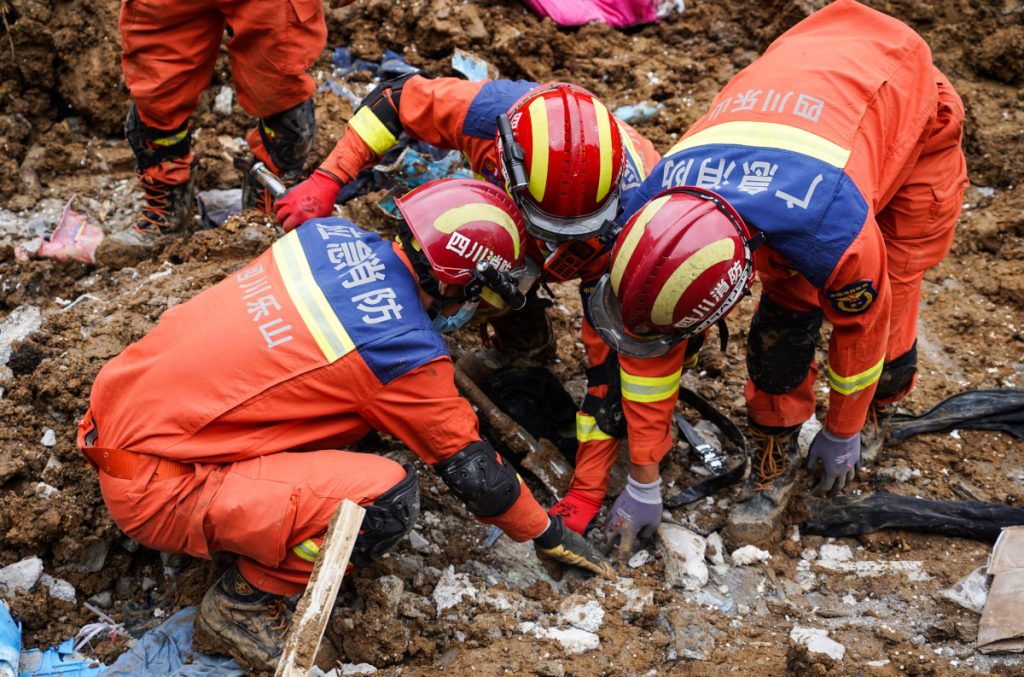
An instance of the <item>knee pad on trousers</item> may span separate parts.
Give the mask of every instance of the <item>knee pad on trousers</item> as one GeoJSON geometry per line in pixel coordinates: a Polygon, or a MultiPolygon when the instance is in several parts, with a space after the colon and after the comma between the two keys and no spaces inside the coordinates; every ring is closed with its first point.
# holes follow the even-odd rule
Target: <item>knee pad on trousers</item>
{"type": "Polygon", "coordinates": [[[406,477],[393,487],[376,498],[373,505],[367,506],[360,534],[355,543],[351,557],[352,564],[363,568],[375,561],[396,545],[399,540],[411,531],[418,516],[420,507],[420,495],[414,467],[405,464],[406,477]]]}
{"type": "Polygon", "coordinates": [[[823,318],[821,310],[798,312],[784,308],[762,294],[758,309],[753,318],[748,338],[747,365],[751,380],[759,390],[774,395],[786,393],[798,387],[805,379],[815,356],[815,349],[823,318]]]}
{"type": "Polygon", "coordinates": [[[892,401],[906,394],[912,386],[917,370],[917,344],[916,339],[910,350],[893,360],[884,364],[874,397],[876,401],[892,401]]]}
{"type": "Polygon", "coordinates": [[[521,493],[520,481],[515,470],[510,464],[499,461],[496,452],[489,442],[485,440],[471,444],[450,458],[435,465],[436,470],[455,496],[462,500],[473,514],[480,517],[494,517],[502,514],[511,508],[521,493]]]}
{"type": "Polygon", "coordinates": [[[625,438],[627,434],[627,426],[623,407],[619,355],[612,350],[605,362],[588,369],[586,373],[588,388],[604,385],[608,386],[604,397],[587,393],[580,408],[584,413],[593,417],[601,431],[610,436],[617,439],[625,438]]]}
{"type": "Polygon", "coordinates": [[[191,151],[191,132],[188,122],[175,130],[161,130],[144,124],[139,116],[137,108],[134,103],[130,107],[125,123],[125,135],[135,156],[137,171],[142,172],[164,161],[184,157],[191,151]]]}
{"type": "Polygon", "coordinates": [[[269,157],[285,181],[293,181],[299,178],[314,142],[316,130],[315,107],[312,99],[308,99],[292,108],[261,119],[258,125],[260,136],[269,157]]]}

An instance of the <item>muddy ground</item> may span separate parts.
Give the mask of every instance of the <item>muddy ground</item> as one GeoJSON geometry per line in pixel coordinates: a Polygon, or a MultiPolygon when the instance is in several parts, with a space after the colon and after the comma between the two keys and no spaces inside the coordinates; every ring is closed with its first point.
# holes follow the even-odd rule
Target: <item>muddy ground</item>
{"type": "MultiPolygon", "coordinates": [[[[40,230],[73,193],[107,232],[124,228],[139,201],[132,189],[132,157],[119,132],[128,100],[120,77],[116,0],[0,0],[0,320],[26,304],[41,310],[42,326],[14,347],[9,363],[0,369],[0,566],[39,555],[48,574],[73,584],[75,602],[54,599],[43,585],[13,598],[11,608],[24,621],[26,646],[55,645],[93,617],[82,605],[90,598],[136,634],[182,606],[196,603],[223,563],[161,556],[126,539],[107,516],[94,475],[74,449],[74,424],[86,409],[90,383],[102,364],[151,328],[163,311],[222,278],[273,242],[274,230],[254,217],[183,237],[152,260],[125,271],[15,259],[13,245],[40,230]],[[46,428],[55,431],[55,445],[43,445],[46,428]]],[[[335,626],[342,636],[345,662],[368,662],[387,674],[502,673],[639,675],[663,672],[687,674],[1022,674],[1020,659],[983,657],[972,650],[979,617],[937,594],[985,562],[989,547],[969,540],[891,531],[831,544],[848,546],[855,560],[920,561],[922,576],[896,572],[867,578],[827,570],[819,552],[826,540],[786,528],[765,563],[749,566],[719,565],[702,591],[688,592],[665,585],[661,550],[615,584],[595,581],[551,582],[534,566],[530,549],[502,539],[491,550],[481,547],[485,533],[423,467],[424,510],[415,541],[347,582],[335,626]],[[795,649],[788,638],[793,625],[823,628],[847,649],[841,662],[795,649]],[[591,630],[598,615],[599,646],[575,655],[544,634],[571,627],[572,608],[598,601],[575,626],[591,630]],[[466,597],[449,608],[437,590],[465,589],[466,597]]],[[[966,150],[972,183],[951,256],[927,276],[922,299],[920,383],[903,406],[916,412],[961,389],[1024,386],[1024,93],[1024,8],[1018,0],[878,1],[868,3],[903,19],[924,35],[967,106],[966,150]]],[[[666,105],[659,117],[635,125],[664,151],[704,110],[717,90],[776,36],[823,2],[698,0],[661,25],[621,32],[599,25],[564,31],[509,2],[358,0],[354,6],[329,10],[329,46],[313,70],[321,82],[330,70],[330,49],[343,45],[370,61],[392,48],[412,63],[442,75],[456,46],[486,58],[506,77],[577,80],[615,106],[650,99],[666,105]]],[[[959,436],[928,435],[887,451],[857,479],[853,489],[952,499],[971,497],[1017,505],[1024,501],[1024,444],[997,433],[963,431],[959,436]]],[[[230,162],[251,122],[236,106],[228,117],[211,112],[212,96],[231,80],[224,53],[194,121],[200,188],[235,188],[240,178],[230,162]]],[[[747,306],[729,320],[734,340],[725,356],[706,349],[688,384],[741,420],[747,306]]],[[[550,313],[560,336],[553,371],[568,380],[581,378],[574,291],[565,286],[550,313]]],[[[674,511],[673,519],[705,535],[723,527],[734,494],[726,492],[705,504],[674,511]]],[[[328,91],[316,95],[321,133],[315,161],[327,151],[353,110],[347,101],[328,91]]],[[[665,477],[678,485],[692,481],[693,459],[676,450],[665,462],[665,477]]],[[[384,224],[366,198],[346,209],[366,227],[384,224]]],[[[85,652],[110,662],[125,646],[121,641],[94,641],[85,652]]],[[[369,448],[407,458],[409,453],[379,440],[369,448]]]]}

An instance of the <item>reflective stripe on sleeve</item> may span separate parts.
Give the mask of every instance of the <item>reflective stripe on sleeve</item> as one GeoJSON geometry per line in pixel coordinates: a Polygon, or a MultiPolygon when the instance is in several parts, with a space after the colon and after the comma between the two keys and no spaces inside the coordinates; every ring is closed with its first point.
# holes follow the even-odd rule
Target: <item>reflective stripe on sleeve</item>
{"type": "Polygon", "coordinates": [[[635,402],[652,402],[664,400],[674,396],[678,392],[682,370],[677,371],[667,376],[659,377],[648,377],[632,375],[620,368],[621,384],[621,390],[623,398],[635,402]]]}
{"type": "Polygon", "coordinates": [[[361,107],[349,121],[349,125],[376,155],[382,155],[397,144],[397,140],[384,124],[373,112],[369,107],[361,107]]]}
{"type": "Polygon", "coordinates": [[[613,439],[612,437],[601,430],[598,425],[594,417],[577,411],[576,418],[576,429],[577,441],[580,443],[613,439]]]}
{"type": "Polygon", "coordinates": [[[312,563],[314,563],[319,553],[319,547],[313,540],[307,539],[298,545],[292,548],[292,552],[302,559],[312,563]]]}
{"type": "Polygon", "coordinates": [[[864,372],[847,377],[842,376],[838,374],[829,366],[828,371],[828,377],[829,383],[832,389],[844,395],[849,395],[869,387],[878,381],[881,375],[883,369],[884,357],[879,362],[864,372]]]}

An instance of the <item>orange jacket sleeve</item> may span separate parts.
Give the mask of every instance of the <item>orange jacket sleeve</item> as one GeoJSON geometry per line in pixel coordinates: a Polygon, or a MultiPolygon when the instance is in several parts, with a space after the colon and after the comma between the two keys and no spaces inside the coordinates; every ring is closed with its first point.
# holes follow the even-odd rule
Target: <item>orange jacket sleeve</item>
{"type": "Polygon", "coordinates": [[[640,465],[658,464],[673,446],[673,414],[677,400],[686,351],[686,341],[662,356],[642,359],[632,358],[623,355],[619,356],[622,399],[627,428],[631,462],[640,465]]]}
{"type": "Polygon", "coordinates": [[[883,367],[889,329],[891,298],[886,267],[885,243],[873,217],[869,217],[860,233],[845,253],[822,291],[820,300],[825,316],[834,325],[829,346],[827,375],[831,391],[826,426],[833,434],[846,437],[857,434],[863,425],[883,367]]]}
{"type": "MultiPolygon", "coordinates": [[[[398,109],[400,123],[404,131],[411,137],[443,148],[463,151],[473,161],[477,156],[493,149],[493,140],[485,140],[463,134],[463,125],[471,104],[483,86],[484,82],[470,82],[454,78],[429,79],[418,75],[410,78],[403,84],[398,109]]],[[[384,152],[397,143],[394,135],[382,132],[382,127],[369,118],[363,118],[370,110],[361,107],[353,117],[341,138],[321,167],[346,182],[351,181],[360,171],[372,167],[384,152]]]]}

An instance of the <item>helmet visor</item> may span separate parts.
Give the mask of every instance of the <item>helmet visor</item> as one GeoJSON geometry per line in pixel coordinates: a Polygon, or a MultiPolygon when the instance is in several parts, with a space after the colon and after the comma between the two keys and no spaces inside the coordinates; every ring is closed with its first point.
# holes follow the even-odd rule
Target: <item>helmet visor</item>
{"type": "Polygon", "coordinates": [[[629,334],[624,327],[619,301],[612,288],[609,275],[605,274],[597,283],[588,304],[590,320],[601,339],[618,353],[635,358],[646,358],[664,355],[689,336],[693,332],[680,331],[648,338],[640,337],[629,334]]]}
{"type": "Polygon", "coordinates": [[[597,236],[601,231],[606,221],[614,220],[618,214],[619,198],[617,189],[611,193],[602,207],[592,214],[576,217],[562,217],[551,215],[540,208],[529,196],[526,187],[512,189],[512,195],[523,216],[527,232],[534,237],[549,242],[560,242],[568,240],[590,239],[597,236]]]}

